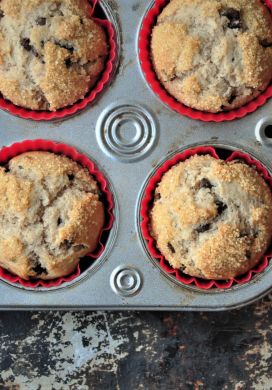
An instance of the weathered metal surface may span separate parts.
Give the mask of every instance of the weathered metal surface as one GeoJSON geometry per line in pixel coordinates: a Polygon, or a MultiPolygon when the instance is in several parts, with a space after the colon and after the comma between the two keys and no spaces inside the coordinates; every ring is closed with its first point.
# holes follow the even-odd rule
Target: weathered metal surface
{"type": "Polygon", "coordinates": [[[118,45],[121,49],[120,64],[110,86],[104,92],[95,103],[78,115],[65,120],[46,123],[23,120],[4,112],[0,112],[0,146],[8,145],[22,140],[39,138],[50,139],[72,145],[82,152],[91,157],[104,172],[112,185],[116,201],[115,213],[116,217],[115,228],[108,243],[107,250],[91,269],[85,271],[77,281],[49,291],[27,291],[0,281],[0,308],[12,310],[29,309],[133,309],[203,310],[223,310],[246,305],[265,295],[272,288],[272,264],[250,283],[224,291],[205,291],[178,285],[151,261],[141,237],[139,229],[139,202],[141,195],[141,190],[150,174],[157,165],[174,151],[188,147],[196,142],[227,145],[232,148],[235,140],[238,148],[254,154],[272,171],[271,156],[271,141],[263,139],[263,118],[267,124],[272,123],[271,111],[272,100],[252,114],[240,120],[222,123],[205,123],[184,117],[170,110],[150,91],[142,74],[138,60],[138,51],[137,40],[142,18],[151,3],[147,1],[133,1],[123,0],[113,1],[99,0],[104,9],[118,31],[118,45]],[[141,287],[134,294],[123,296],[110,287],[111,274],[123,263],[126,269],[134,268],[141,276],[141,287]]]}
{"type": "Polygon", "coordinates": [[[0,341],[1,347],[0,390],[184,390],[272,390],[272,302],[266,299],[256,304],[240,310],[218,313],[185,313],[153,312],[147,313],[91,312],[32,312],[0,313],[0,341]]]}

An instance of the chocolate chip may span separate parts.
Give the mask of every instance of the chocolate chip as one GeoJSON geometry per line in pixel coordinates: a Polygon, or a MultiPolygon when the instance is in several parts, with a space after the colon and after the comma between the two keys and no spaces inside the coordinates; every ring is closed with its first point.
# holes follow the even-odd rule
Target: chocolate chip
{"type": "Polygon", "coordinates": [[[186,268],[186,266],[182,264],[181,264],[179,268],[182,273],[186,268]]]}
{"type": "Polygon", "coordinates": [[[4,172],[7,173],[11,172],[10,171],[10,170],[9,166],[5,166],[4,172]]]}
{"type": "Polygon", "coordinates": [[[200,181],[199,185],[200,183],[200,188],[206,188],[211,189],[213,186],[208,179],[204,178],[200,181]]]}
{"type": "Polygon", "coordinates": [[[68,177],[69,181],[73,181],[75,177],[74,174],[68,174],[68,177]]]}
{"type": "Polygon", "coordinates": [[[239,235],[239,239],[240,238],[248,237],[248,233],[245,231],[241,231],[239,235]]]}
{"type": "Polygon", "coordinates": [[[21,38],[20,43],[21,45],[25,50],[30,51],[32,50],[32,46],[30,44],[30,39],[28,38],[21,38]]]}
{"type": "Polygon", "coordinates": [[[169,249],[173,254],[175,253],[175,249],[171,243],[169,241],[167,245],[169,249]]]}
{"type": "Polygon", "coordinates": [[[5,16],[3,10],[0,9],[0,19],[4,17],[5,16]]]}
{"type": "Polygon", "coordinates": [[[245,257],[246,255],[246,259],[250,260],[251,258],[251,252],[248,250],[246,250],[245,257]]]}
{"type": "Polygon", "coordinates": [[[67,68],[70,68],[72,64],[71,59],[69,58],[65,60],[65,64],[67,68]]]}
{"type": "Polygon", "coordinates": [[[154,197],[155,201],[158,200],[162,199],[161,198],[161,197],[160,193],[156,192],[154,197]]]}
{"type": "Polygon", "coordinates": [[[62,223],[62,219],[59,217],[57,221],[57,225],[60,225],[62,223]]]}
{"type": "Polygon", "coordinates": [[[38,53],[34,47],[32,47],[31,50],[33,53],[35,57],[40,58],[41,57],[39,53],[38,53]]]}
{"type": "Polygon", "coordinates": [[[228,104],[232,104],[236,98],[238,96],[235,94],[231,94],[231,95],[228,100],[228,104]]]}
{"type": "Polygon", "coordinates": [[[44,17],[38,17],[35,22],[36,22],[37,25],[44,26],[46,23],[46,18],[44,17]]]}
{"type": "Polygon", "coordinates": [[[29,256],[30,261],[34,263],[34,267],[33,265],[32,269],[36,274],[37,275],[41,275],[42,273],[47,274],[48,274],[47,269],[43,267],[42,266],[40,262],[39,257],[36,253],[32,252],[29,256]]]}
{"type": "Polygon", "coordinates": [[[30,39],[28,38],[21,38],[20,42],[22,46],[26,51],[31,52],[35,55],[34,56],[39,58],[41,57],[39,53],[36,50],[30,43],[30,39]]]}
{"type": "Polygon", "coordinates": [[[257,238],[259,235],[259,231],[253,231],[252,234],[253,238],[257,238]]]}
{"type": "Polygon", "coordinates": [[[80,251],[87,248],[86,246],[82,244],[83,245],[77,245],[72,248],[76,251],[80,251]]]}
{"type": "Polygon", "coordinates": [[[218,215],[221,215],[228,207],[227,205],[222,202],[218,200],[216,200],[215,203],[217,207],[218,215]]]}
{"type": "Polygon", "coordinates": [[[44,274],[48,274],[47,270],[45,269],[47,268],[42,267],[40,261],[36,266],[31,269],[37,274],[35,275],[40,275],[44,273],[44,274]]]}
{"type": "Polygon", "coordinates": [[[74,51],[74,48],[72,47],[65,46],[66,50],[67,49],[72,55],[74,51]]]}
{"type": "Polygon", "coordinates": [[[42,39],[40,43],[42,48],[44,48],[44,45],[45,43],[42,39]]]}
{"type": "Polygon", "coordinates": [[[74,51],[74,47],[70,46],[66,44],[58,43],[60,42],[55,42],[58,46],[67,50],[68,50],[72,55],[74,51]]]}
{"type": "Polygon", "coordinates": [[[233,8],[226,8],[228,9],[224,9],[219,12],[221,17],[225,16],[226,17],[229,19],[228,28],[233,29],[237,29],[241,28],[241,24],[240,13],[239,11],[233,8]]]}
{"type": "Polygon", "coordinates": [[[267,48],[272,47],[272,42],[267,42],[269,41],[265,39],[260,41],[260,45],[265,48],[267,48]]]}
{"type": "Polygon", "coordinates": [[[253,230],[249,231],[249,230],[246,231],[242,230],[239,235],[239,238],[243,238],[246,237],[252,239],[250,240],[257,238],[259,235],[259,231],[253,230]]]}
{"type": "Polygon", "coordinates": [[[202,233],[207,231],[211,229],[211,224],[203,224],[205,225],[201,225],[195,230],[199,233],[202,233]]]}
{"type": "Polygon", "coordinates": [[[73,244],[74,243],[70,240],[65,239],[61,244],[61,247],[67,250],[71,248],[73,244]]]}

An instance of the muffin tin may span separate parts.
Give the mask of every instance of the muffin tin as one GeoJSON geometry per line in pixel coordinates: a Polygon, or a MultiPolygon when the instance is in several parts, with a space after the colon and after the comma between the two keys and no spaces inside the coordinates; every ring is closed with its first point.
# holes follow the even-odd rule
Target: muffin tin
{"type": "Polygon", "coordinates": [[[114,201],[114,214],[115,220],[102,255],[76,279],[51,288],[39,287],[26,287],[2,280],[0,284],[1,309],[11,310],[26,309],[82,309],[189,310],[208,310],[213,311],[237,308],[250,303],[271,292],[272,286],[272,261],[261,273],[255,274],[249,282],[234,285],[230,288],[205,290],[178,282],[170,275],[164,272],[149,252],[141,230],[140,206],[146,186],[155,169],[178,152],[200,145],[210,145],[225,151],[240,150],[251,155],[262,163],[272,175],[271,149],[272,145],[272,99],[252,113],[239,120],[212,123],[190,119],[171,110],[150,90],[139,63],[138,40],[143,18],[147,11],[154,4],[143,1],[129,1],[124,0],[112,1],[100,0],[101,11],[112,23],[116,31],[117,55],[111,83],[95,101],[76,116],[61,120],[42,122],[21,119],[4,111],[0,111],[0,139],[1,147],[25,140],[47,139],[73,146],[80,152],[88,156],[104,174],[107,179],[114,201]]]}

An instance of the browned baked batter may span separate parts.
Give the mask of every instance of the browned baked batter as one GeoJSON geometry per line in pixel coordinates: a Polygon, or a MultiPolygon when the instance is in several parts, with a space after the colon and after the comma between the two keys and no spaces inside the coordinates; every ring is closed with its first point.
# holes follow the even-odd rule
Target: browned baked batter
{"type": "Polygon", "coordinates": [[[15,274],[25,279],[34,278],[51,279],[69,274],[75,269],[81,257],[95,249],[98,243],[98,239],[104,224],[104,207],[99,198],[97,185],[95,181],[85,169],[75,162],[63,156],[59,156],[48,152],[29,152],[20,155],[10,160],[6,167],[0,167],[0,265],[15,274]]]}
{"type": "Polygon", "coordinates": [[[87,0],[1,0],[0,5],[0,91],[4,97],[19,106],[35,110],[47,110],[54,111],[60,108],[70,105],[83,98],[97,80],[104,67],[105,59],[108,52],[105,31],[90,18],[90,7],[87,0]]]}
{"type": "Polygon", "coordinates": [[[169,93],[179,101],[190,107],[200,110],[216,113],[225,110],[230,110],[241,106],[260,94],[268,85],[272,78],[272,18],[266,7],[258,0],[172,0],[161,13],[153,30],[151,45],[154,66],[158,77],[169,93]]]}
{"type": "Polygon", "coordinates": [[[190,275],[208,279],[228,279],[244,273],[256,265],[262,255],[266,250],[270,242],[272,234],[271,218],[272,214],[272,199],[271,190],[257,171],[242,162],[236,161],[228,163],[209,156],[194,156],[170,169],[163,177],[156,190],[155,200],[151,215],[152,229],[158,248],[172,266],[190,275]]]}

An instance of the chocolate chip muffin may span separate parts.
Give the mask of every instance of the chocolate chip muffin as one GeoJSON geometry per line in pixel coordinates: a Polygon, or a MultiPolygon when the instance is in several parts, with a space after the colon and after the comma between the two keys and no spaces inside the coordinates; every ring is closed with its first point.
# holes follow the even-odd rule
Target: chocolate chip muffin
{"type": "Polygon", "coordinates": [[[63,156],[56,155],[52,153],[39,151],[24,153],[10,160],[6,166],[0,168],[0,265],[4,268],[26,280],[31,278],[52,279],[70,274],[76,267],[81,257],[96,249],[100,233],[104,224],[104,207],[99,198],[99,192],[97,184],[88,171],[75,162],[63,156]]]}
{"type": "Polygon", "coordinates": [[[271,240],[272,232],[271,218],[272,214],[272,195],[269,187],[257,171],[241,161],[226,162],[206,155],[193,157],[172,167],[163,177],[156,190],[154,204],[151,214],[151,229],[159,250],[174,268],[179,269],[189,275],[206,279],[230,279],[246,272],[256,265],[267,249],[271,240]]]}
{"type": "Polygon", "coordinates": [[[108,49],[105,32],[95,21],[90,18],[90,6],[87,0],[0,0],[0,91],[4,97],[19,106],[33,110],[44,110],[55,111],[66,106],[70,105],[83,98],[96,82],[104,67],[108,49]]]}
{"type": "Polygon", "coordinates": [[[168,92],[180,102],[194,109],[215,113],[240,107],[259,95],[268,86],[272,79],[272,17],[267,8],[258,0],[172,0],[162,11],[153,30],[151,42],[152,59],[157,76],[168,92]]]}

